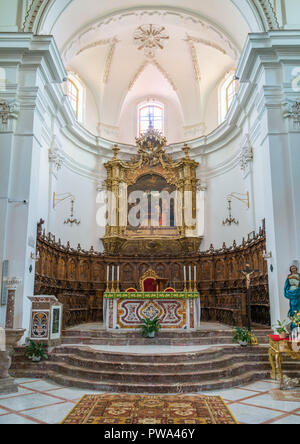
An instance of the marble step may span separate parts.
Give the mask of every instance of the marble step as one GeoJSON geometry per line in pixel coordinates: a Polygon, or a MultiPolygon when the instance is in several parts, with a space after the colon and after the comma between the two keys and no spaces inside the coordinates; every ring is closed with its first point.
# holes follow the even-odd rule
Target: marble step
{"type": "MultiPolygon", "coordinates": [[[[95,330],[64,330],[61,335],[68,338],[72,337],[93,338],[108,338],[112,339],[129,338],[129,339],[142,337],[140,331],[131,332],[117,331],[95,330]]],[[[186,331],[178,331],[180,332],[161,330],[157,335],[158,338],[171,339],[175,338],[176,339],[183,338],[181,339],[202,338],[227,337],[232,338],[233,333],[231,329],[226,330],[222,329],[220,330],[199,330],[190,332],[186,331]]],[[[264,337],[268,335],[274,333],[269,329],[262,329],[258,330],[254,330],[255,335],[259,337],[264,337]]]]}
{"type": "MultiPolygon", "coordinates": [[[[76,355],[55,355],[51,357],[51,362],[63,362],[68,365],[81,368],[97,370],[115,371],[132,372],[137,371],[140,373],[149,374],[149,364],[155,373],[172,373],[175,369],[177,374],[186,373],[195,373],[204,370],[208,370],[219,369],[230,366],[233,363],[238,363],[243,357],[231,355],[226,355],[207,361],[198,362],[190,361],[171,363],[137,363],[121,362],[112,362],[96,360],[94,361],[82,358],[76,355]]],[[[254,360],[261,363],[268,363],[268,356],[259,356],[249,357],[246,361],[254,360]]]]}
{"type": "Polygon", "coordinates": [[[202,382],[210,379],[215,380],[238,376],[246,372],[260,370],[268,371],[270,367],[268,363],[247,362],[237,363],[227,363],[227,366],[215,369],[197,370],[190,372],[178,372],[176,364],[170,372],[157,371],[157,368],[151,368],[148,373],[140,372],[136,369],[133,371],[113,369],[115,370],[99,369],[95,370],[90,368],[82,368],[59,361],[59,362],[48,361],[44,366],[49,372],[52,371],[59,374],[98,382],[113,381],[116,383],[120,382],[127,383],[139,383],[146,382],[150,384],[166,383],[171,382],[176,385],[185,382],[202,382]]]}
{"type": "MultiPolygon", "coordinates": [[[[269,371],[263,370],[257,370],[244,373],[238,376],[215,380],[208,380],[204,382],[198,382],[180,383],[177,386],[170,382],[162,384],[146,383],[124,383],[112,381],[104,381],[98,382],[85,379],[81,379],[77,377],[65,375],[52,371],[35,369],[35,371],[31,370],[22,373],[22,377],[35,377],[43,379],[48,379],[56,383],[66,387],[74,387],[99,392],[122,393],[174,394],[181,393],[196,393],[222,390],[228,388],[243,386],[259,380],[269,378],[269,371]]],[[[295,376],[294,372],[285,371],[285,374],[291,377],[295,376]]],[[[18,377],[18,372],[16,371],[15,376],[18,377]]]]}
{"type": "MultiPolygon", "coordinates": [[[[185,338],[168,338],[158,337],[151,339],[140,337],[131,338],[127,337],[109,338],[98,338],[77,336],[67,337],[63,337],[63,344],[68,345],[74,344],[97,345],[123,346],[150,345],[180,346],[188,346],[215,345],[222,344],[227,345],[232,344],[232,334],[229,336],[219,336],[207,337],[191,338],[187,337],[185,338]]],[[[266,336],[257,337],[260,344],[268,344],[268,337],[266,336]]]]}

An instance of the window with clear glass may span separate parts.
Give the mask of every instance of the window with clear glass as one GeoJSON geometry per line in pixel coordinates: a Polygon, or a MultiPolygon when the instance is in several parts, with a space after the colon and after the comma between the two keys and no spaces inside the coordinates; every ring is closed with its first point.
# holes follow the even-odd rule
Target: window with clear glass
{"type": "Polygon", "coordinates": [[[236,94],[238,90],[238,83],[237,81],[233,79],[233,72],[231,76],[231,74],[227,75],[225,79],[221,84],[219,90],[219,121],[220,125],[224,121],[236,94]]]}
{"type": "Polygon", "coordinates": [[[79,89],[74,82],[74,81],[69,78],[67,84],[68,82],[68,96],[70,100],[72,107],[76,116],[77,119],[79,115],[79,89]]]}
{"type": "Polygon", "coordinates": [[[227,85],[226,92],[226,110],[228,113],[228,111],[236,93],[236,84],[235,80],[232,80],[228,86],[227,85]]]}
{"type": "Polygon", "coordinates": [[[139,106],[138,111],[138,134],[140,135],[146,132],[149,128],[153,128],[157,130],[162,133],[164,132],[164,109],[163,105],[155,103],[148,103],[139,106]]]}

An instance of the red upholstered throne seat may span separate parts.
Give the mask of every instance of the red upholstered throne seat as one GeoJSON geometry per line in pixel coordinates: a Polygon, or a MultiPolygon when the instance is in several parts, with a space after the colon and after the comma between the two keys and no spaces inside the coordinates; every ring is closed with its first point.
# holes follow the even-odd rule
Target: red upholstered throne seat
{"type": "Polygon", "coordinates": [[[142,292],[158,292],[159,290],[159,283],[158,285],[159,276],[150,268],[147,272],[146,271],[140,280],[140,287],[142,292]]]}
{"type": "Polygon", "coordinates": [[[146,292],[157,292],[158,290],[158,286],[157,281],[153,278],[148,278],[143,281],[143,291],[146,292]]]}
{"type": "Polygon", "coordinates": [[[163,292],[168,293],[174,293],[177,291],[173,288],[168,288],[163,292]]]}
{"type": "Polygon", "coordinates": [[[137,290],[133,288],[130,288],[126,290],[126,293],[137,293],[137,290]]]}

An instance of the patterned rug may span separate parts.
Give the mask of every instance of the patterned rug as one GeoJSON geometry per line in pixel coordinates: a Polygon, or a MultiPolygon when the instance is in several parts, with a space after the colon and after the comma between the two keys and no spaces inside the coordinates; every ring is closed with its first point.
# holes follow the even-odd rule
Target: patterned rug
{"type": "Polygon", "coordinates": [[[132,395],[85,395],[61,424],[161,424],[165,425],[174,424],[238,424],[221,397],[193,396],[154,396],[132,395]]]}

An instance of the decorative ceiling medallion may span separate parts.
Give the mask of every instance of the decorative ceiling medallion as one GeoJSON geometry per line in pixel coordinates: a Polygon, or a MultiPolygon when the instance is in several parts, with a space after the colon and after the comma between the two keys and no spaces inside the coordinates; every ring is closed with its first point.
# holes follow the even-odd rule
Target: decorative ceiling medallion
{"type": "Polygon", "coordinates": [[[155,49],[164,49],[163,41],[169,39],[169,35],[165,27],[156,25],[149,24],[151,25],[143,25],[137,28],[134,34],[134,39],[137,45],[139,50],[143,49],[146,57],[151,59],[155,57],[155,49]]]}

